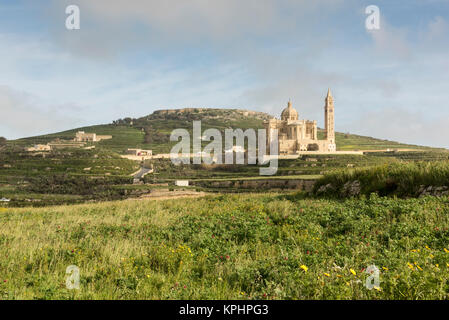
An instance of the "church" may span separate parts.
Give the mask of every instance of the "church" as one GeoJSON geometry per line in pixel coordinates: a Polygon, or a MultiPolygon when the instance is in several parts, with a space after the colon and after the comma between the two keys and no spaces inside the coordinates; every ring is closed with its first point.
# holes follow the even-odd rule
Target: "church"
{"type": "Polygon", "coordinates": [[[270,144],[274,137],[274,129],[278,129],[279,155],[287,155],[296,154],[302,151],[313,151],[326,153],[336,151],[335,135],[334,128],[334,100],[329,89],[325,99],[324,114],[325,118],[324,139],[318,141],[317,134],[317,120],[299,120],[297,111],[292,106],[291,100],[281,114],[281,119],[274,118],[263,122],[267,133],[267,149],[269,150],[270,144]]]}

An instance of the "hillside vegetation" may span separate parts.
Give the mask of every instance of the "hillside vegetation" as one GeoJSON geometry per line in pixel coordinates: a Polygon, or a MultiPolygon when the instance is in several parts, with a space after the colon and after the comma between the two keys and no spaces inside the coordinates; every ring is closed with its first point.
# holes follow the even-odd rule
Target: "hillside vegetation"
{"type": "MultiPolygon", "coordinates": [[[[227,128],[256,129],[263,128],[263,121],[271,117],[266,113],[234,109],[212,109],[191,108],[187,109],[159,110],[150,115],[139,118],[126,118],[115,121],[111,124],[100,125],[78,128],[57,133],[46,135],[15,140],[9,143],[30,146],[34,144],[49,142],[57,138],[62,139],[73,139],[77,131],[93,132],[102,135],[112,135],[113,139],[100,141],[97,145],[118,153],[122,153],[128,148],[139,148],[150,149],[157,153],[169,153],[175,142],[169,142],[169,136],[172,131],[179,128],[186,129],[192,134],[192,121],[201,119],[203,131],[209,128],[216,128],[223,132],[227,128]]],[[[405,144],[346,133],[336,132],[337,150],[379,150],[404,148],[413,149],[432,150],[432,148],[405,144]]],[[[318,138],[323,138],[323,130],[319,129],[318,138]]]]}
{"type": "Polygon", "coordinates": [[[367,198],[344,200],[301,200],[301,195],[241,195],[209,196],[204,198],[160,201],[125,201],[42,208],[0,209],[0,297],[4,299],[449,299],[449,251],[447,240],[449,236],[449,200],[445,198],[398,199],[380,198],[374,195],[367,198]],[[69,290],[65,288],[66,269],[71,264],[80,268],[80,290],[69,290]],[[380,269],[380,286],[369,291],[364,285],[368,275],[364,269],[373,264],[380,269]]]}
{"type": "Polygon", "coordinates": [[[133,161],[119,157],[116,153],[103,149],[84,150],[78,149],[66,149],[54,150],[50,152],[36,153],[25,152],[19,148],[10,146],[0,153],[0,198],[5,197],[11,200],[10,205],[17,206],[23,206],[27,205],[40,206],[52,204],[73,203],[98,199],[118,199],[126,197],[127,192],[117,186],[124,185],[132,183],[132,178],[130,174],[134,172],[139,168],[139,164],[133,161]]]}
{"type": "Polygon", "coordinates": [[[426,193],[438,195],[449,195],[449,161],[442,161],[426,162],[422,161],[416,162],[396,162],[383,165],[365,168],[347,169],[341,169],[327,172],[324,177],[315,182],[314,193],[320,195],[343,197],[363,195],[368,195],[374,192],[382,196],[416,197],[426,193]]]}

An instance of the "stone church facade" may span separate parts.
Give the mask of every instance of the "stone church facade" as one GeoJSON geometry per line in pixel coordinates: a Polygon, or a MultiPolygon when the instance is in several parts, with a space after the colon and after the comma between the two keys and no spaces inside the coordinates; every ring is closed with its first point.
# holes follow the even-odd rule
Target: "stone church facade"
{"type": "Polygon", "coordinates": [[[324,111],[325,117],[324,140],[318,140],[317,135],[317,124],[316,120],[299,120],[297,111],[292,106],[292,104],[289,100],[287,107],[281,112],[281,119],[271,119],[263,122],[267,133],[267,148],[269,151],[270,143],[274,137],[274,129],[278,129],[279,154],[296,154],[302,151],[335,152],[336,148],[334,126],[334,100],[329,89],[326,97],[324,111]]]}

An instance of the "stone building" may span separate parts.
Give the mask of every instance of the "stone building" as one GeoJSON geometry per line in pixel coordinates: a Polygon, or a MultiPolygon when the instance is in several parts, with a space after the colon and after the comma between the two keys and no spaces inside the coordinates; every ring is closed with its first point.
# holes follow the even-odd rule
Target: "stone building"
{"type": "Polygon", "coordinates": [[[51,146],[47,144],[48,145],[38,144],[37,144],[32,147],[26,148],[26,151],[31,152],[45,151],[49,151],[51,150],[51,146]]]}
{"type": "Polygon", "coordinates": [[[148,150],[138,149],[128,148],[126,152],[128,155],[141,156],[152,156],[152,150],[148,150]]]}
{"type": "Polygon", "coordinates": [[[287,107],[281,112],[281,119],[271,119],[263,122],[267,133],[267,149],[269,150],[270,143],[273,139],[274,129],[278,129],[279,150],[279,154],[296,154],[302,151],[335,152],[336,148],[334,126],[334,100],[329,88],[325,101],[324,112],[325,117],[324,140],[318,140],[317,133],[317,124],[316,120],[299,120],[298,113],[292,106],[292,104],[289,100],[287,107]]]}
{"type": "Polygon", "coordinates": [[[111,139],[113,137],[110,135],[96,135],[96,133],[86,133],[83,131],[78,131],[75,136],[74,141],[79,142],[97,142],[103,140],[111,139]]]}

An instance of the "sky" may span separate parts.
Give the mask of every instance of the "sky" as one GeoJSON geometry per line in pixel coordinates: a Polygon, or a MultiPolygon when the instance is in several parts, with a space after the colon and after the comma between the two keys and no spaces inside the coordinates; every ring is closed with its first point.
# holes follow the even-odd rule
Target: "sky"
{"type": "Polygon", "coordinates": [[[88,125],[107,123],[126,117],[141,117],[163,108],[206,107],[237,108],[266,112],[278,117],[290,98],[301,119],[317,120],[320,128],[324,123],[324,99],[329,87],[335,99],[335,126],[338,131],[415,144],[449,148],[449,0],[313,0],[191,0],[187,1],[119,0],[0,0],[0,136],[12,139],[60,131],[88,125]],[[380,30],[367,30],[365,8],[374,4],[380,9],[380,30]],[[66,29],[67,5],[77,5],[80,10],[80,30],[66,29]]]}

